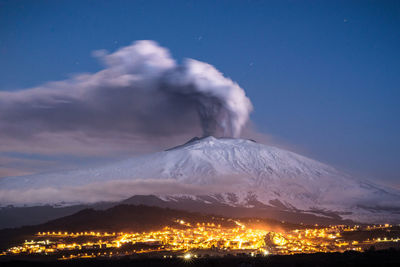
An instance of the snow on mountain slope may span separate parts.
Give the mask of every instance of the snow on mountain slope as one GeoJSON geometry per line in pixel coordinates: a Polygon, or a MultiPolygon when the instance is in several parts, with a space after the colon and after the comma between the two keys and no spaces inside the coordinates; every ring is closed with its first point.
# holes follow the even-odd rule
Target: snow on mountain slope
{"type": "Polygon", "coordinates": [[[4,178],[0,180],[0,203],[12,204],[15,194],[28,194],[26,198],[51,192],[51,202],[61,201],[56,196],[63,195],[62,201],[82,201],[82,198],[74,199],[78,194],[88,194],[88,201],[93,201],[91,194],[97,193],[96,200],[119,191],[125,192],[119,198],[135,194],[141,194],[140,189],[146,181],[154,188],[154,192],[170,200],[182,196],[205,201],[195,195],[214,195],[219,192],[219,201],[232,205],[251,206],[255,200],[266,205],[278,205],[288,209],[308,211],[334,211],[342,214],[343,218],[356,218],[364,220],[371,218],[399,218],[400,195],[397,191],[353,178],[327,165],[294,153],[248,140],[207,137],[202,139],[194,139],[186,144],[165,151],[126,160],[100,167],[73,171],[4,178]],[[158,191],[158,187],[168,187],[161,182],[172,180],[175,190],[158,191]],[[103,184],[105,188],[115,181],[120,181],[120,185],[109,190],[98,188],[103,184]],[[134,182],[130,188],[127,182],[134,182]],[[94,189],[88,191],[87,187],[94,189]],[[63,194],[67,191],[68,195],[63,194]]]}

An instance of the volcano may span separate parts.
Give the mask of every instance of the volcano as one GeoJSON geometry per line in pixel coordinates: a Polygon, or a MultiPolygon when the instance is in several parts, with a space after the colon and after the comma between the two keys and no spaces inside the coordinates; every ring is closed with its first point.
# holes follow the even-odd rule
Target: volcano
{"type": "Polygon", "coordinates": [[[286,150],[243,139],[216,138],[215,137],[195,138],[185,144],[160,152],[128,159],[102,166],[84,169],[6,178],[0,179],[0,202],[3,206],[13,204],[36,204],[85,203],[112,199],[116,201],[135,195],[149,194],[148,189],[145,193],[140,191],[144,184],[148,187],[153,186],[154,191],[150,193],[163,203],[170,202],[177,203],[188,200],[208,205],[211,213],[215,203],[229,207],[240,207],[249,209],[267,207],[306,214],[316,214],[323,217],[333,213],[341,218],[364,222],[400,222],[400,192],[368,181],[355,178],[330,166],[286,150]],[[23,203],[13,203],[15,194],[20,199],[26,199],[23,203]]]}

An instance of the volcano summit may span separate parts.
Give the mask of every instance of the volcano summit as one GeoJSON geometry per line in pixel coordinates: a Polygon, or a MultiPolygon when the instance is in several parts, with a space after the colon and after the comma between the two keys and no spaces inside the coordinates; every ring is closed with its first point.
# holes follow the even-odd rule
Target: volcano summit
{"type": "Polygon", "coordinates": [[[210,205],[210,212],[214,202],[232,207],[244,207],[249,209],[262,206],[305,213],[312,213],[321,216],[328,213],[333,213],[344,219],[366,222],[399,222],[400,194],[395,190],[357,179],[339,171],[332,167],[289,151],[257,143],[251,140],[207,137],[205,138],[195,138],[183,145],[165,151],[125,160],[95,168],[5,178],[0,180],[0,201],[2,205],[39,204],[49,204],[66,203],[70,204],[106,201],[118,201],[134,195],[155,195],[161,200],[178,202],[185,199],[210,205]]]}

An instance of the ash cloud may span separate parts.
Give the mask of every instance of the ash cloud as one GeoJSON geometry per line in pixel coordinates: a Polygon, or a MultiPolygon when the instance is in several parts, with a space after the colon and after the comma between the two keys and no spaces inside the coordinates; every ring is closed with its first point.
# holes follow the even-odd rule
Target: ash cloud
{"type": "Polygon", "coordinates": [[[186,194],[199,195],[226,192],[222,190],[229,190],[233,185],[232,181],[227,185],[226,179],[220,182],[212,185],[205,185],[189,184],[178,181],[174,179],[139,179],[137,180],[117,180],[93,183],[77,186],[68,186],[62,187],[52,186],[41,188],[0,190],[0,201],[1,205],[12,205],[19,206],[28,204],[31,205],[40,205],[44,203],[48,203],[55,204],[64,202],[67,203],[94,203],[104,201],[120,201],[134,195],[179,195],[186,194]]]}
{"type": "MultiPolygon", "coordinates": [[[[238,137],[249,116],[252,106],[243,89],[209,64],[187,58],[180,66],[175,62],[168,50],[151,41],[138,41],[109,54],[105,51],[98,51],[93,54],[104,63],[105,68],[97,73],[77,75],[67,80],[52,82],[33,88],[14,92],[6,91],[0,92],[0,140],[0,151],[11,150],[28,141],[32,147],[36,141],[39,147],[47,140],[54,143],[52,137],[59,138],[60,143],[74,143],[84,136],[84,140],[114,138],[112,139],[135,140],[132,144],[140,143],[140,139],[154,140],[169,137],[198,135],[200,130],[205,135],[238,137]]],[[[124,146],[130,142],[124,142],[124,146]]]]}

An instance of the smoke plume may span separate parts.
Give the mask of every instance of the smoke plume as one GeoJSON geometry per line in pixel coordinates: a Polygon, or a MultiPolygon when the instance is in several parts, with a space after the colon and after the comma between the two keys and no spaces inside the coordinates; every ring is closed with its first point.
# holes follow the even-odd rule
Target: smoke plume
{"type": "Polygon", "coordinates": [[[252,110],[251,102],[246,96],[244,90],[209,64],[187,58],[180,66],[170,56],[169,51],[152,41],[138,41],[109,54],[105,51],[97,51],[93,54],[102,61],[105,66],[104,70],[91,74],[80,74],[66,80],[48,83],[34,88],[11,92],[7,91],[0,92],[0,139],[34,139],[46,135],[80,135],[99,137],[120,135],[153,138],[185,134],[193,134],[201,128],[203,135],[238,137],[252,110]]]}

